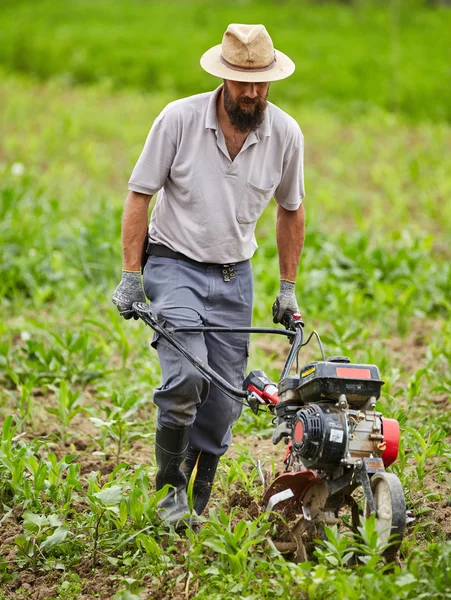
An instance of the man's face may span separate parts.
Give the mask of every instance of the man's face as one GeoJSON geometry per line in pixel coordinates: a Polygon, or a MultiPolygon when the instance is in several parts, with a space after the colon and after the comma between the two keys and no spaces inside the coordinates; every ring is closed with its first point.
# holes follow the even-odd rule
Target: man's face
{"type": "Polygon", "coordinates": [[[262,83],[248,83],[229,80],[224,80],[224,107],[229,117],[231,123],[240,133],[248,133],[257,129],[263,121],[264,117],[264,112],[267,106],[267,100],[270,83],[266,82],[262,83]]]}

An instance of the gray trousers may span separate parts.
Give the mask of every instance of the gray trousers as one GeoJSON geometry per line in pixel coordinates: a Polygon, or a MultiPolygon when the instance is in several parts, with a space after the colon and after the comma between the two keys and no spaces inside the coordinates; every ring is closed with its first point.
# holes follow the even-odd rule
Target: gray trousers
{"type": "MultiPolygon", "coordinates": [[[[247,327],[251,326],[253,297],[253,277],[249,260],[239,263],[235,267],[236,278],[224,282],[220,266],[203,266],[176,259],[150,255],[144,270],[144,289],[159,322],[167,327],[198,326],[247,327]]],[[[158,334],[154,334],[152,345],[157,349],[162,373],[162,385],[155,389],[154,400],[158,408],[158,418],[165,425],[192,425],[190,443],[192,447],[218,456],[224,454],[230,445],[232,424],[241,415],[242,405],[221,392],[218,387],[208,382],[183,356],[158,334]]],[[[211,333],[177,333],[177,339],[195,355],[235,387],[241,388],[245,374],[249,352],[249,334],[211,333]]]]}

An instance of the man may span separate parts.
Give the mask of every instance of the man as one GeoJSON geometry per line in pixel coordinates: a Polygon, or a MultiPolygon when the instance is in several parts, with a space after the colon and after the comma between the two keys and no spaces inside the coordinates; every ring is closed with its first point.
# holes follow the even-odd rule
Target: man
{"type": "MultiPolygon", "coordinates": [[[[201,66],[209,73],[223,79],[223,84],[214,91],[179,100],[168,105],[154,122],[141,155],[131,177],[123,218],[123,276],[111,299],[125,318],[132,318],[132,302],[145,300],[140,274],[142,249],[147,236],[148,208],[151,197],[159,191],[148,232],[147,260],[143,273],[144,290],[159,321],[168,326],[221,326],[250,327],[253,298],[253,279],[249,260],[257,248],[254,232],[257,219],[273,196],[278,204],[276,234],[279,256],[281,284],[274,322],[280,322],[286,311],[299,312],[294,291],[299,260],[304,240],[303,136],[296,122],[279,108],[267,102],[270,83],[293,74],[294,64],[288,57],[276,50],[264,25],[233,25],[228,27],[221,44],[210,49],[201,57],[201,66]]],[[[197,461],[198,471],[194,486],[194,507],[200,515],[208,502],[219,459],[230,446],[232,424],[240,414],[242,406],[205,380],[194,367],[164,340],[155,334],[151,344],[158,350],[163,382],[155,391],[154,400],[158,407],[156,435],[157,490],[168,484],[172,487],[160,506],[162,516],[168,524],[176,525],[188,511],[186,488],[189,477],[197,461]]],[[[237,388],[242,386],[247,363],[249,339],[248,334],[183,333],[178,335],[179,341],[237,388]]]]}

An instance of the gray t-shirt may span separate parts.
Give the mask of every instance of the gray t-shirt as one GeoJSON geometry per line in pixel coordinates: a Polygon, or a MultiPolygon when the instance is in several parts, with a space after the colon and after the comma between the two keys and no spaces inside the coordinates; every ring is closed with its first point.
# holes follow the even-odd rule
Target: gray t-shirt
{"type": "Polygon", "coordinates": [[[303,167],[303,136],[296,120],[274,105],[268,102],[263,123],[256,131],[249,134],[240,152],[232,162],[227,149],[225,139],[217,119],[216,102],[222,86],[216,90],[171,102],[155,120],[129,182],[129,190],[152,195],[159,192],[148,229],[152,243],[162,244],[197,261],[224,264],[250,259],[257,247],[254,233],[257,220],[272,197],[286,210],[297,210],[304,196],[303,167]]]}

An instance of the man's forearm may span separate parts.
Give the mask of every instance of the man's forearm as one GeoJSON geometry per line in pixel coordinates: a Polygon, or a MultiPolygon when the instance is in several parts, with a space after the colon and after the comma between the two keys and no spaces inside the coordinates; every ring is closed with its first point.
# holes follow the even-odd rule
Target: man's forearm
{"type": "Polygon", "coordinates": [[[289,211],[278,205],[277,216],[276,237],[279,257],[280,273],[280,278],[290,281],[296,281],[298,266],[304,243],[305,231],[305,218],[303,205],[302,203],[296,211],[289,211]]]}
{"type": "Polygon", "coordinates": [[[122,240],[123,262],[123,270],[130,271],[139,271],[141,268],[141,260],[148,227],[148,208],[152,196],[130,191],[127,197],[125,204],[122,222],[122,240]]]}

